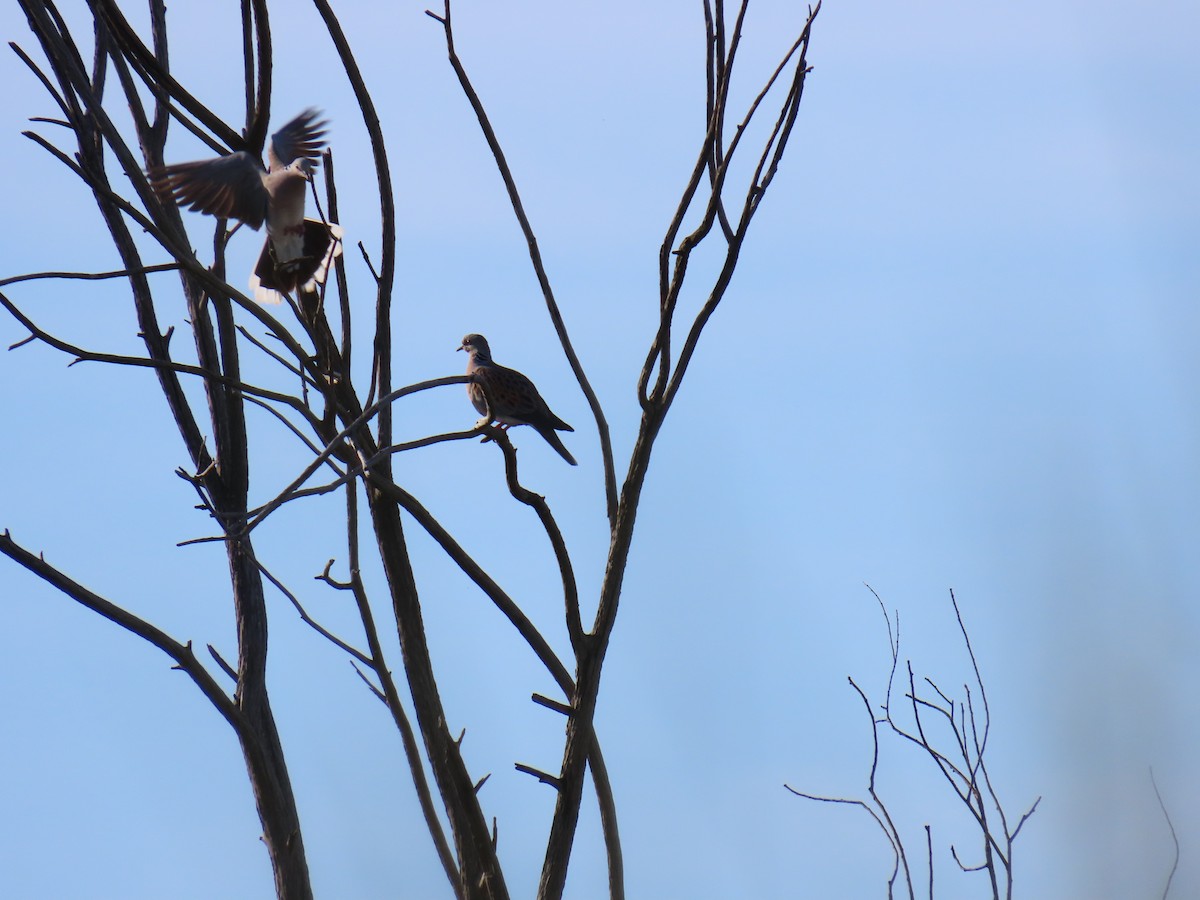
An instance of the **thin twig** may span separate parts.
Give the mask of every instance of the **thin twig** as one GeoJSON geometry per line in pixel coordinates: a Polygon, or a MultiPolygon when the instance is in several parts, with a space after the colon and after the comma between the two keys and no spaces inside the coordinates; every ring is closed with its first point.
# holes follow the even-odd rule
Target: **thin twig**
{"type": "MultiPolygon", "coordinates": [[[[259,525],[273,512],[289,500],[312,475],[343,446],[344,441],[364,426],[373,417],[389,407],[391,402],[414,393],[446,385],[465,383],[469,376],[461,375],[432,379],[397,389],[366,409],[353,421],[336,434],[318,454],[292,482],[272,500],[255,510],[252,518],[247,525],[247,532],[251,531],[259,525]]],[[[387,459],[376,454],[370,460],[387,459]]]]}
{"type": "Polygon", "coordinates": [[[928,871],[928,896],[929,900],[934,900],[934,865],[931,830],[931,826],[926,823],[925,828],[927,843],[928,871]]]}
{"type": "Polygon", "coordinates": [[[245,383],[233,378],[210,371],[198,366],[170,361],[89,351],[55,337],[39,327],[4,294],[0,292],[0,304],[38,339],[49,346],[75,357],[71,364],[82,362],[94,362],[195,375],[258,397],[286,405],[309,417],[312,416],[295,397],[245,383]]]}
{"type": "Polygon", "coordinates": [[[358,666],[352,663],[355,672],[376,698],[386,706],[389,706],[388,700],[384,694],[363,672],[358,666]]]}
{"type": "Polygon", "coordinates": [[[294,593],[290,590],[259,561],[257,563],[259,570],[289,601],[296,610],[303,621],[319,634],[364,665],[374,668],[376,663],[366,654],[351,645],[331,632],[310,616],[294,593]]]}
{"type": "Polygon", "coordinates": [[[137,273],[127,270],[120,270],[98,273],[70,272],[40,272],[8,277],[0,280],[0,287],[6,287],[12,284],[42,279],[85,280],[102,280],[128,276],[134,274],[146,274],[179,270],[179,264],[173,262],[142,267],[137,273]]]}
{"type": "Polygon", "coordinates": [[[803,792],[791,787],[785,783],[784,787],[793,794],[804,799],[825,803],[854,806],[862,809],[868,813],[880,828],[893,851],[894,857],[893,870],[888,879],[889,897],[892,896],[894,883],[899,873],[901,859],[900,854],[900,847],[888,826],[874,809],[863,800],[846,798],[831,797],[803,792]]]}
{"type": "Polygon", "coordinates": [[[216,649],[213,644],[209,643],[207,648],[214,660],[223,671],[237,684],[237,674],[233,667],[225,660],[216,649]]]}
{"type": "MultiPolygon", "coordinates": [[[[1151,782],[1155,796],[1168,827],[1173,845],[1173,855],[1172,864],[1164,888],[1162,895],[1163,900],[1167,898],[1179,864],[1180,854],[1180,845],[1176,831],[1156,781],[1153,766],[1149,770],[1151,782]]],[[[1032,811],[1022,818],[1021,825],[1032,811]]]]}

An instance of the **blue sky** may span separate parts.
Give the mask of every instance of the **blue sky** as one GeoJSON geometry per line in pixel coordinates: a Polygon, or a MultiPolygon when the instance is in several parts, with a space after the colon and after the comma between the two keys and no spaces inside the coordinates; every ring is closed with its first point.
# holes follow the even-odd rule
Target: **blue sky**
{"type": "MultiPolygon", "coordinates": [[[[862,797],[871,753],[861,705],[845,676],[881,698],[889,662],[886,633],[867,581],[902,618],[902,655],[948,690],[969,677],[948,598],[954,588],[984,673],[993,718],[989,760],[1010,816],[1044,798],[1016,846],[1017,895],[1036,899],[1160,897],[1171,845],[1145,773],[1154,764],[1184,850],[1175,897],[1198,892],[1196,776],[1200,631],[1200,373],[1195,348],[1200,326],[1200,61],[1193,50],[1200,10],[1194,3],[895,4],[828,1],[817,24],[798,130],[655,452],[597,717],[621,816],[630,897],[881,897],[890,855],[865,815],[795,799],[780,786],[862,797]]],[[[272,882],[236,740],[164,656],[0,561],[0,668],[6,736],[0,743],[0,891],[30,897],[267,897],[272,882]]],[[[455,7],[457,44],[509,156],[576,348],[607,410],[622,472],[637,424],[635,381],[655,320],[657,247],[701,138],[703,61],[699,4],[463,3],[455,7]]],[[[598,443],[556,343],[501,184],[422,4],[346,2],[338,8],[379,107],[395,175],[400,251],[396,312],[397,384],[459,372],[464,332],[485,332],[499,361],[527,372],[575,433],[566,441],[582,465],[572,470],[531,433],[514,433],[527,483],[549,499],[566,533],[585,595],[599,584],[606,545],[598,443]]],[[[186,456],[149,375],[79,364],[41,346],[0,354],[5,441],[0,442],[0,526],[87,585],[183,638],[233,651],[224,557],[216,546],[174,547],[212,530],[174,470],[186,456]]],[[[447,896],[392,727],[344,660],[274,596],[270,684],[298,793],[315,887],[324,897],[447,896]]],[[[494,772],[484,792],[514,896],[532,896],[553,797],[511,765],[557,766],[562,723],[527,698],[553,686],[491,608],[413,526],[410,530],[442,692],[474,773],[494,772]]],[[[396,472],[563,649],[551,558],[533,515],[509,500],[493,450],[461,442],[409,454],[396,472]]],[[[88,193],[19,132],[53,108],[17,59],[0,56],[0,140],[9,177],[0,275],[47,269],[116,268],[88,193]]],[[[365,135],[314,12],[276,13],[276,125],[311,104],[329,113],[347,236],[379,247],[365,135]]],[[[932,824],[939,897],[984,897],[984,877],[957,873],[948,845],[978,857],[967,823],[924,757],[885,741],[879,783],[914,849],[932,824]]],[[[311,579],[339,549],[340,503],[321,498],[286,510],[256,536],[258,552],[325,622],[355,636],[350,611],[311,579]]],[[[5,291],[44,327],[93,349],[138,352],[132,305],[120,284],[37,284],[5,291]]],[[[242,106],[233,22],[172,5],[175,71],[232,122],[242,106]]],[[[763,0],[752,5],[736,97],[744,103],[800,22],[800,5],[763,0]]],[[[254,418],[253,493],[270,498],[304,465],[303,453],[265,417],[254,418]]],[[[396,415],[406,437],[468,426],[476,417],[458,386],[419,397],[396,415]]],[[[601,897],[603,864],[594,809],[586,808],[567,892],[573,898],[601,897]]],[[[4,38],[34,48],[13,5],[0,12],[4,38]]],[[[163,281],[161,319],[184,330],[182,302],[163,281]]],[[[366,309],[369,274],[351,254],[354,294],[366,309]]],[[[243,234],[236,250],[248,271],[259,238],[243,234]]],[[[13,320],[0,317],[0,345],[26,336],[13,320]]],[[[205,155],[179,133],[176,158],[205,155]]]]}

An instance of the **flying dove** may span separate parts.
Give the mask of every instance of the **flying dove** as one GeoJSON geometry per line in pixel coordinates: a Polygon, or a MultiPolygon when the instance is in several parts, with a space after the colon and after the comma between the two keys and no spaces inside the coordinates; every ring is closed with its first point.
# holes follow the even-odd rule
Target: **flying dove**
{"type": "Polygon", "coordinates": [[[474,379],[467,386],[468,397],[479,413],[499,423],[501,428],[514,425],[530,425],[571,465],[578,465],[555,431],[574,431],[572,427],[557,417],[549,408],[530,379],[516,370],[497,365],[492,360],[487,339],[480,334],[467,334],[458,349],[468,351],[469,357],[466,373],[474,379]],[[489,411],[489,396],[492,404],[489,411]]]}
{"type": "Polygon", "coordinates": [[[281,291],[291,291],[299,287],[310,290],[324,283],[329,264],[341,253],[342,230],[337,226],[304,217],[305,194],[323,144],[326,121],[317,121],[318,111],[309,108],[273,134],[267,148],[267,167],[249,153],[241,151],[212,159],[164,166],[149,172],[154,188],[159,194],[193,210],[223,218],[235,218],[257,231],[265,221],[268,235],[249,284],[257,301],[278,304],[281,291]]]}

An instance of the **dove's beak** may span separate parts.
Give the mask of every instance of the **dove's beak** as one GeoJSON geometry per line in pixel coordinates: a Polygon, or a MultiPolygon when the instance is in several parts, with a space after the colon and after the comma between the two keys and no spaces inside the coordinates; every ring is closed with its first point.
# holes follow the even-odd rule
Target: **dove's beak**
{"type": "Polygon", "coordinates": [[[456,349],[457,351],[461,351],[465,348],[461,345],[457,348],[456,349]]]}

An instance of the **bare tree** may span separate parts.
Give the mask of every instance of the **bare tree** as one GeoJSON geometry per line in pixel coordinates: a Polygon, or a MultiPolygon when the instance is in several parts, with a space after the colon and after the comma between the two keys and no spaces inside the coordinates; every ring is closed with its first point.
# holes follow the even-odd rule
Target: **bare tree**
{"type": "MultiPolygon", "coordinates": [[[[58,112],[33,121],[63,129],[66,141],[25,132],[90,189],[123,265],[119,272],[34,273],[6,278],[0,288],[47,276],[71,282],[122,277],[129,286],[146,354],[132,357],[85,346],[43,329],[35,315],[1,292],[0,304],[30,332],[14,349],[36,339],[80,361],[152,370],[190,457],[188,470],[180,469],[212,520],[227,557],[237,634],[237,658],[228,662],[210,645],[213,669],[184,642],[96,593],[2,532],[0,551],[78,602],[161,649],[193,680],[234,731],[242,748],[280,898],[312,897],[301,822],[267,686],[267,585],[284,592],[303,620],[349,656],[400,732],[426,824],[455,897],[500,899],[509,895],[496,851],[496,830],[478,798],[483,779],[469,773],[442,706],[401,511],[406,512],[501,611],[561,689],[561,698],[533,697],[567,719],[561,765],[553,774],[518,765],[557,791],[538,896],[558,899],[564,888],[588,771],[592,774],[603,830],[612,898],[625,896],[614,796],[592,724],[652,450],[695,355],[702,333],[730,285],[749,226],[776,174],[796,123],[805,82],[810,30],[821,5],[809,9],[770,75],[745,108],[731,109],[730,89],[748,7],[744,0],[730,18],[720,0],[704,0],[707,104],[696,155],[658,253],[659,311],[638,381],[638,432],[620,481],[605,413],[572,343],[504,152],[455,47],[450,3],[428,14],[441,26],[449,58],[505,185],[561,347],[592,412],[601,451],[610,542],[593,620],[585,625],[572,557],[547,500],[520,483],[515,449],[491,413],[472,429],[396,443],[392,407],[415,393],[468,382],[461,374],[395,387],[392,345],[396,215],[387,150],[371,94],[329,0],[313,0],[355,95],[373,153],[381,226],[374,260],[359,243],[376,309],[369,324],[353,321],[352,291],[364,292],[342,256],[335,261],[332,296],[323,286],[298,289],[275,314],[235,288],[226,274],[227,221],[219,219],[204,252],[194,252],[186,226],[197,222],[156,191],[144,173],[162,166],[170,126],[183,127],[220,154],[242,151],[261,158],[271,117],[273,52],[267,0],[241,0],[245,119],[240,131],[223,120],[172,74],[165,2],[149,0],[149,35],[140,35],[115,0],[90,0],[92,57],[51,0],[20,0],[41,55],[12,47],[39,80],[58,112]],[[524,611],[416,497],[421,486],[396,481],[393,456],[438,443],[483,437],[502,453],[510,496],[536,513],[558,564],[570,657],[563,658],[524,611]],[[361,646],[320,624],[255,553],[254,531],[284,505],[334,491],[344,496],[346,575],[334,575],[335,552],[319,578],[353,598],[361,625],[361,646]],[[258,457],[246,431],[248,405],[275,416],[311,454],[311,460],[276,497],[251,498],[249,474],[258,457]],[[721,264],[695,316],[677,316],[692,253],[703,244],[716,245],[721,264]],[[177,290],[187,306],[192,348],[172,350],[173,329],[159,326],[158,306],[177,290]],[[246,382],[241,361],[245,353],[262,353],[277,367],[278,386],[246,382]],[[387,598],[370,598],[360,570],[367,553],[376,554],[386,577],[387,598]],[[369,384],[355,384],[350,361],[365,337],[373,358],[369,384]],[[385,628],[398,635],[403,683],[399,685],[384,651],[385,628]],[[145,232],[169,261],[149,262],[139,241],[145,232]],[[188,397],[187,379],[203,385],[203,407],[188,397]],[[179,287],[169,289],[152,274],[176,271],[179,287]]],[[[323,200],[312,194],[327,223],[340,220],[333,153],[322,158],[323,200]]]]}
{"type": "MultiPolygon", "coordinates": [[[[877,786],[881,729],[919,748],[931,760],[974,823],[982,860],[965,862],[954,843],[950,845],[951,853],[962,872],[986,872],[994,899],[1013,897],[1013,846],[1019,832],[1039,806],[1041,796],[1012,824],[986,766],[985,754],[991,729],[991,715],[979,665],[953,591],[950,599],[969,659],[973,684],[963,683],[961,700],[948,695],[930,677],[916,678],[911,661],[906,661],[907,685],[903,698],[911,715],[908,721],[898,720],[891,705],[900,655],[899,614],[890,615],[878,594],[872,589],[887,626],[891,663],[884,702],[876,709],[852,676],[847,680],[860,699],[870,719],[873,749],[867,788],[868,799],[843,798],[806,793],[785,785],[786,790],[806,799],[858,807],[866,811],[880,828],[893,852],[894,865],[887,883],[887,897],[895,897],[897,880],[903,875],[903,894],[914,900],[917,896],[914,867],[902,831],[877,786]],[[934,727],[948,730],[949,746],[934,736],[934,727]]],[[[926,824],[927,897],[934,898],[934,863],[932,829],[926,824]]]]}

